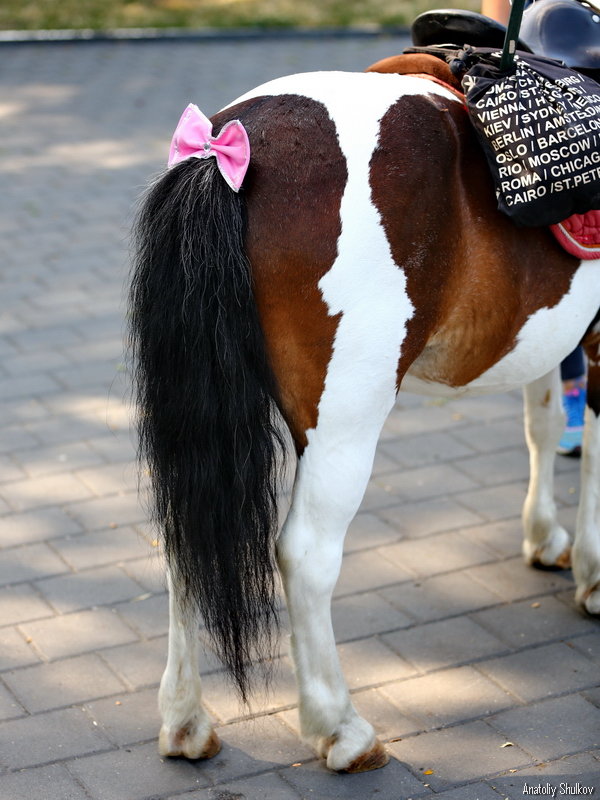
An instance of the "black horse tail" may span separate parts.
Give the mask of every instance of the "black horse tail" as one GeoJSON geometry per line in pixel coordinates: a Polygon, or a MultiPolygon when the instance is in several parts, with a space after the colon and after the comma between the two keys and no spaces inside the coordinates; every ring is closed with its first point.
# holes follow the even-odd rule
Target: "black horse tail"
{"type": "Polygon", "coordinates": [[[275,417],[276,384],[268,359],[255,301],[249,261],[244,252],[245,206],[243,196],[232,191],[219,174],[215,159],[190,158],[169,170],[147,192],[134,227],[135,253],[130,298],[130,342],[139,419],[140,457],[149,467],[153,516],[162,533],[167,561],[185,607],[199,609],[217,652],[228,669],[244,700],[249,696],[249,665],[270,656],[277,624],[274,547],[277,527],[277,484],[284,444],[275,417]]]}

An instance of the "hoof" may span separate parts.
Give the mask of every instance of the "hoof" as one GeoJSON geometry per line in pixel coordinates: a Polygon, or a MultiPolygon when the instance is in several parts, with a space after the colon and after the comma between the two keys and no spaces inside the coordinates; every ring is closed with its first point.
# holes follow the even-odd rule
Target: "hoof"
{"type": "Polygon", "coordinates": [[[212,758],[221,750],[221,742],[215,731],[211,730],[207,739],[205,735],[199,736],[199,731],[193,730],[190,726],[186,726],[173,733],[163,728],[160,733],[159,740],[159,755],[170,757],[184,757],[192,760],[212,758]]]}
{"type": "Polygon", "coordinates": [[[561,543],[560,548],[552,544],[537,548],[531,551],[524,545],[524,552],[526,563],[531,566],[540,569],[556,570],[559,569],[567,569],[571,567],[571,544],[567,538],[567,544],[561,543]]]}
{"type": "Polygon", "coordinates": [[[600,615],[600,584],[596,584],[595,586],[582,592],[577,594],[577,602],[582,606],[585,611],[591,615],[597,616],[600,615]]]}
{"type": "Polygon", "coordinates": [[[389,756],[384,747],[379,740],[376,740],[374,746],[367,752],[358,757],[346,768],[339,770],[340,773],[359,773],[378,769],[385,766],[389,760],[389,756]]]}

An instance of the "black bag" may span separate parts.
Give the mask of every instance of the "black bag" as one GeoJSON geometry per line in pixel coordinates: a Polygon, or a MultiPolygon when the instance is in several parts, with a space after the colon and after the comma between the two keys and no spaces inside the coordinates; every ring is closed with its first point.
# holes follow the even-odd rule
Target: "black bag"
{"type": "Polygon", "coordinates": [[[459,53],[463,68],[470,67],[461,77],[471,120],[479,136],[494,179],[499,208],[519,225],[544,226],[557,223],[572,215],[600,208],[600,85],[591,78],[567,68],[561,62],[517,51],[513,62],[506,72],[499,70],[501,52],[468,47],[468,52],[459,53]]]}

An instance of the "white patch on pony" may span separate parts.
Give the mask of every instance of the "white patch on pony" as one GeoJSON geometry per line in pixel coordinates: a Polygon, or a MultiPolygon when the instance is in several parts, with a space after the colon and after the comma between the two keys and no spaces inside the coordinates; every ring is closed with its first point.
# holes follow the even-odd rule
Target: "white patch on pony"
{"type": "Polygon", "coordinates": [[[586,407],[582,452],[581,483],[580,498],[572,556],[573,572],[577,588],[576,600],[584,606],[590,614],[600,614],[600,529],[598,525],[600,482],[600,420],[591,409],[586,407]]]}
{"type": "Polygon", "coordinates": [[[299,464],[293,502],[277,548],[292,626],[292,645],[300,694],[300,716],[303,735],[325,756],[330,769],[344,769],[374,746],[374,730],[354,711],[338,661],[331,621],[330,600],[339,572],[345,533],[361,502],[370,475],[378,436],[396,397],[396,374],[407,323],[415,311],[406,291],[405,273],[394,261],[378,210],[371,200],[370,161],[379,139],[380,121],[390,107],[402,96],[436,94],[458,103],[455,95],[429,80],[394,75],[325,72],[291,76],[272,81],[241,97],[238,102],[256,96],[299,93],[324,105],[337,130],[339,145],[347,163],[348,177],[340,208],[341,224],[337,259],[318,284],[331,315],[341,314],[319,408],[317,428],[307,431],[308,445],[299,464]]]}
{"type": "Polygon", "coordinates": [[[530,460],[530,475],[528,491],[522,514],[524,532],[523,553],[527,563],[548,566],[567,566],[569,562],[570,546],[570,537],[558,521],[553,492],[554,465],[556,450],[565,422],[565,416],[562,406],[562,386],[558,368],[524,387],[525,409],[525,428],[530,460]]]}

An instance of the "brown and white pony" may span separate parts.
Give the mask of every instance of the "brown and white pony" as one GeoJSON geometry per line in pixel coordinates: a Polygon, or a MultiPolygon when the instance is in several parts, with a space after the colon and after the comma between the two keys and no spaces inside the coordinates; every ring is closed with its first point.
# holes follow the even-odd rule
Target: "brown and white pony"
{"type": "Polygon", "coordinates": [[[200,613],[242,695],[247,696],[249,667],[269,653],[271,624],[276,618],[274,570],[281,573],[290,617],[302,733],[333,770],[358,771],[382,766],[388,759],[370,724],[355,711],[338,662],[329,605],[339,571],[345,533],[361,502],[370,474],[378,436],[400,389],[445,396],[501,391],[525,384],[526,432],[531,455],[531,479],[523,514],[525,559],[530,563],[568,565],[570,537],[558,523],[552,488],[553,458],[563,423],[557,364],[583,339],[590,362],[581,501],[571,556],[579,601],[591,613],[600,613],[600,537],[597,525],[600,443],[600,375],[596,318],[600,303],[600,263],[567,256],[545,229],[519,229],[497,212],[490,178],[461,102],[453,91],[424,78],[377,73],[322,72],[285,76],[250,91],[212,118],[216,132],[232,119],[243,121],[253,153],[241,192],[235,194],[220,176],[214,159],[189,158],[176,165],[151,187],[138,218],[136,261],[131,292],[131,337],[136,366],[142,456],[150,463],[155,519],[162,529],[170,574],[169,658],[160,689],[160,753],[198,758],[213,756],[220,746],[203,705],[197,659],[197,627],[200,613]],[[277,414],[284,419],[295,444],[297,467],[291,507],[280,534],[277,523],[277,485],[282,439],[277,414]]]}

